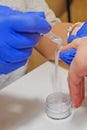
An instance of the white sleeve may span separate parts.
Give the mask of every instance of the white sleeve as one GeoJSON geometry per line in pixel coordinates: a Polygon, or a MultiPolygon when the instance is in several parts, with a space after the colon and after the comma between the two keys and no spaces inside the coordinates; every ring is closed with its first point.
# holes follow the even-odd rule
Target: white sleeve
{"type": "Polygon", "coordinates": [[[26,2],[26,11],[44,11],[46,16],[46,18],[50,23],[61,22],[59,18],[56,17],[54,13],[48,6],[45,0],[25,0],[26,2]]]}

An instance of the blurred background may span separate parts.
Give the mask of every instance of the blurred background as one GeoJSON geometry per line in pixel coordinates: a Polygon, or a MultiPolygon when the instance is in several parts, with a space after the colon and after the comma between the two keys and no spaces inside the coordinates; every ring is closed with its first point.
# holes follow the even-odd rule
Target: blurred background
{"type": "Polygon", "coordinates": [[[74,22],[83,21],[87,19],[87,0],[46,0],[50,8],[55,12],[56,16],[60,17],[62,21],[68,21],[67,16],[67,10],[68,12],[67,7],[67,2],[71,2],[70,7],[71,17],[71,21],[74,22]]]}
{"type": "MultiPolygon", "coordinates": [[[[59,16],[63,23],[64,22],[69,22],[67,21],[71,22],[75,23],[73,22],[83,21],[87,20],[87,0],[46,0],[49,6],[55,13],[58,18],[59,16]]],[[[33,54],[30,59],[29,62],[29,70],[27,71],[30,71],[37,67],[38,66],[46,61],[47,59],[40,54],[35,50],[34,49],[33,54]]]]}

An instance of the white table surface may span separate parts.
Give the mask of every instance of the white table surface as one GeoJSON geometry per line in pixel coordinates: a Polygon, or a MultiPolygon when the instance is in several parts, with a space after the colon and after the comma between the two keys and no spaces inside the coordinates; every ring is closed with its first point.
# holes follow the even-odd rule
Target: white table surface
{"type": "MultiPolygon", "coordinates": [[[[45,113],[44,106],[46,98],[52,91],[53,93],[52,76],[52,75],[54,71],[54,66],[52,63],[48,62],[45,63],[29,73],[24,76],[7,87],[1,90],[0,95],[0,130],[87,130],[87,98],[85,98],[85,101],[83,105],[78,109],[74,110],[74,112],[73,116],[63,120],[55,120],[48,118],[46,114],[45,113]]],[[[60,75],[62,75],[63,79],[63,85],[66,86],[66,90],[67,88],[67,74],[68,74],[67,70],[63,69],[64,68],[59,67],[59,71],[61,71],[60,75]]]]}

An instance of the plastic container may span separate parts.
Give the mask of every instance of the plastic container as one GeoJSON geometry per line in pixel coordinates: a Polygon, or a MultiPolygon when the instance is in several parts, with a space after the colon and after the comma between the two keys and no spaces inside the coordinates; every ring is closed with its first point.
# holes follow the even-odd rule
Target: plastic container
{"type": "Polygon", "coordinates": [[[53,93],[47,96],[45,110],[47,114],[47,116],[53,119],[60,120],[60,119],[64,119],[70,116],[72,112],[72,105],[69,95],[64,93],[58,92],[54,92],[56,93],[53,93]]]}

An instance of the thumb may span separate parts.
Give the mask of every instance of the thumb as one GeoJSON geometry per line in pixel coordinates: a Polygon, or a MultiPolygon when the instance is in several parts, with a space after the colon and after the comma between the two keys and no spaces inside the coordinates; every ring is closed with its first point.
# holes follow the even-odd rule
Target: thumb
{"type": "Polygon", "coordinates": [[[68,38],[68,43],[70,43],[75,39],[78,37],[74,35],[70,35],[68,38]]]}
{"type": "Polygon", "coordinates": [[[66,51],[60,53],[60,55],[59,55],[61,60],[63,60],[69,67],[71,63],[76,54],[76,49],[70,49],[66,51]]]}
{"type": "Polygon", "coordinates": [[[21,14],[11,15],[9,21],[11,26],[15,31],[19,32],[23,32],[34,33],[34,32],[39,33],[46,33],[50,31],[51,27],[49,23],[43,18],[35,14],[31,13],[30,14],[28,13],[23,13],[21,14]]]}

